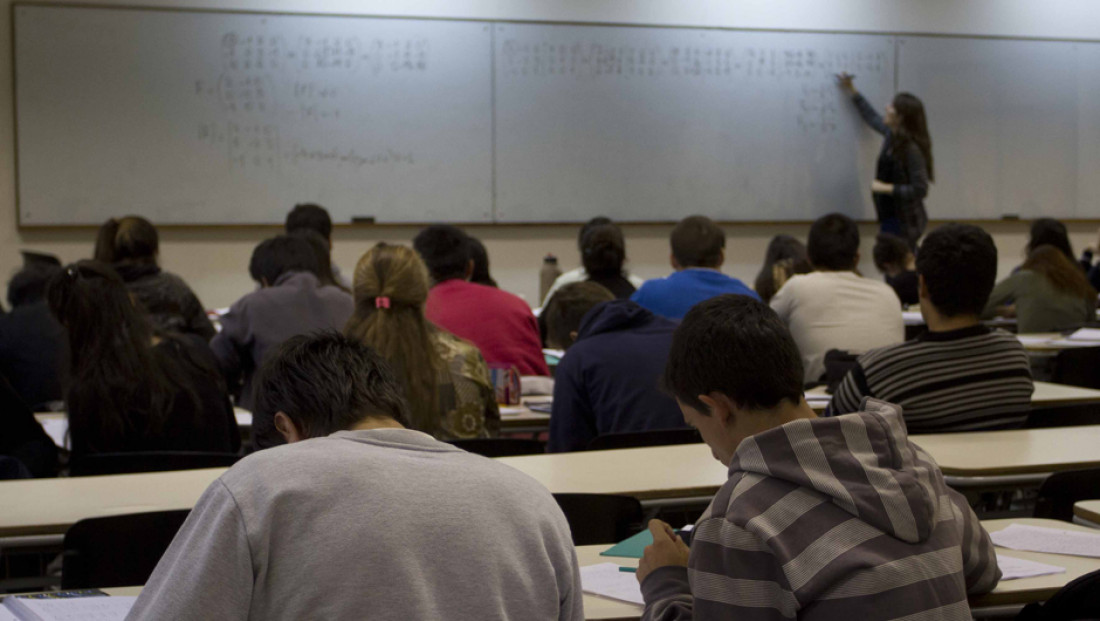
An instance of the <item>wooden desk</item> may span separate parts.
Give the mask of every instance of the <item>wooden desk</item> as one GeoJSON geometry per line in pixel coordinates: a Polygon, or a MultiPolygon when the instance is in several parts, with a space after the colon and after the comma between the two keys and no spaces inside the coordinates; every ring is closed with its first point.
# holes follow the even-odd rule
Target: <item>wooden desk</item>
{"type": "MultiPolygon", "coordinates": [[[[1012,550],[997,547],[997,553],[1066,568],[1066,573],[1003,581],[990,593],[970,598],[971,609],[975,611],[1005,606],[1019,606],[1046,600],[1069,582],[1089,572],[1100,570],[1100,559],[1012,550]]],[[[588,594],[584,595],[585,619],[638,619],[642,611],[641,606],[588,594]]],[[[1087,528],[1059,521],[1028,518],[988,520],[982,522],[984,528],[990,532],[999,531],[1013,523],[1092,532],[1087,528]]],[[[609,545],[577,546],[578,563],[582,566],[610,562],[625,566],[637,566],[638,559],[599,556],[600,552],[607,549],[609,545]]]]}
{"type": "Polygon", "coordinates": [[[1018,477],[1022,475],[1038,475],[1044,477],[1052,472],[1100,466],[1100,425],[1087,426],[918,435],[912,437],[913,441],[933,456],[952,485],[952,478],[983,477],[1018,477]]]}
{"type": "MultiPolygon", "coordinates": [[[[1100,529],[1100,500],[1089,500],[1075,503],[1074,508],[1074,516],[1100,529]]],[[[1097,493],[1100,494],[1100,489],[1097,493]]]]}
{"type": "MultiPolygon", "coordinates": [[[[1052,407],[1096,403],[1100,403],[1100,390],[1091,389],[1038,381],[1034,383],[1034,392],[1032,396],[1032,407],[1052,407]]],[[[828,404],[829,395],[825,391],[824,385],[808,390],[805,394],[808,402],[815,411],[822,412],[828,404]]],[[[915,438],[921,438],[926,436],[915,436],[915,438]]]]}

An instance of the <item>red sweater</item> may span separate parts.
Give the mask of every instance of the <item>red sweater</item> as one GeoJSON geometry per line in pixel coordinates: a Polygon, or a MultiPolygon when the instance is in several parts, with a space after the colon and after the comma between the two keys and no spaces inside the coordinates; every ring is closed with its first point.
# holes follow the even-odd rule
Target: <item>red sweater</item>
{"type": "Polygon", "coordinates": [[[514,295],[496,288],[464,281],[460,279],[451,279],[438,284],[430,290],[426,306],[426,317],[438,326],[475,344],[489,364],[504,364],[515,365],[522,375],[550,375],[542,353],[540,337],[536,319],[526,302],[514,295]]]}

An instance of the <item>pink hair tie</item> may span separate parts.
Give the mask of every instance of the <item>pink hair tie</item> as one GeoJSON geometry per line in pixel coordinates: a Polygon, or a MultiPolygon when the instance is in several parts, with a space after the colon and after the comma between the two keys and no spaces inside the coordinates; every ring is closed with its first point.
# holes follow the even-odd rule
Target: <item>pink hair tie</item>
{"type": "Polygon", "coordinates": [[[375,298],[375,303],[376,309],[391,309],[391,301],[389,297],[380,296],[375,298]]]}

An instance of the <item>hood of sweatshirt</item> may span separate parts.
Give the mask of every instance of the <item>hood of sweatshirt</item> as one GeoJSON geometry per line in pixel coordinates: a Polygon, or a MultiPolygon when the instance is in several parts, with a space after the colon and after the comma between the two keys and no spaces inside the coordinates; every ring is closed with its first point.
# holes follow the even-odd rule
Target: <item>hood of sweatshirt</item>
{"type": "Polygon", "coordinates": [[[865,399],[860,412],[843,416],[795,421],[748,438],[738,447],[730,466],[731,476],[737,473],[751,481],[766,481],[780,488],[812,490],[841,510],[882,532],[907,543],[925,542],[931,536],[946,489],[939,469],[929,457],[909,442],[900,406],[872,399],[865,399]]]}
{"type": "Polygon", "coordinates": [[[601,334],[631,329],[632,330],[643,328],[655,323],[676,325],[672,321],[658,316],[632,301],[625,299],[619,299],[602,303],[594,307],[584,316],[579,327],[577,340],[601,334]]]}

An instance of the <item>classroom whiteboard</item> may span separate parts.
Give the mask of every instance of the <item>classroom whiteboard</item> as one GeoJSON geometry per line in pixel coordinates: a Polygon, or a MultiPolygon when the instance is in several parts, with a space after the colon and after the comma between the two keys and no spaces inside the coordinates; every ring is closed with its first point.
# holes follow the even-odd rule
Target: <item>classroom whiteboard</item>
{"type": "Polygon", "coordinates": [[[881,138],[864,126],[856,111],[834,82],[836,72],[854,72],[871,102],[888,103],[894,88],[894,40],[888,36],[727,31],[657,28],[503,24],[495,26],[497,157],[497,216],[504,221],[579,221],[599,212],[621,220],[674,220],[696,212],[721,220],[810,220],[834,210],[859,218],[873,218],[869,187],[881,138]]]}
{"type": "Polygon", "coordinates": [[[19,211],[21,224],[97,224],[115,214],[140,213],[159,223],[280,223],[294,203],[309,201],[324,204],[338,222],[369,215],[381,221],[488,221],[492,219],[491,84],[491,36],[488,23],[17,5],[14,9],[19,211]]]}
{"type": "Polygon", "coordinates": [[[1100,43],[931,37],[903,37],[899,44],[899,87],[920,96],[928,111],[935,158],[936,183],[932,186],[927,204],[930,217],[986,219],[1014,215],[1026,218],[1053,216],[1068,218],[1095,218],[1100,216],[1100,76],[1100,43]]]}

